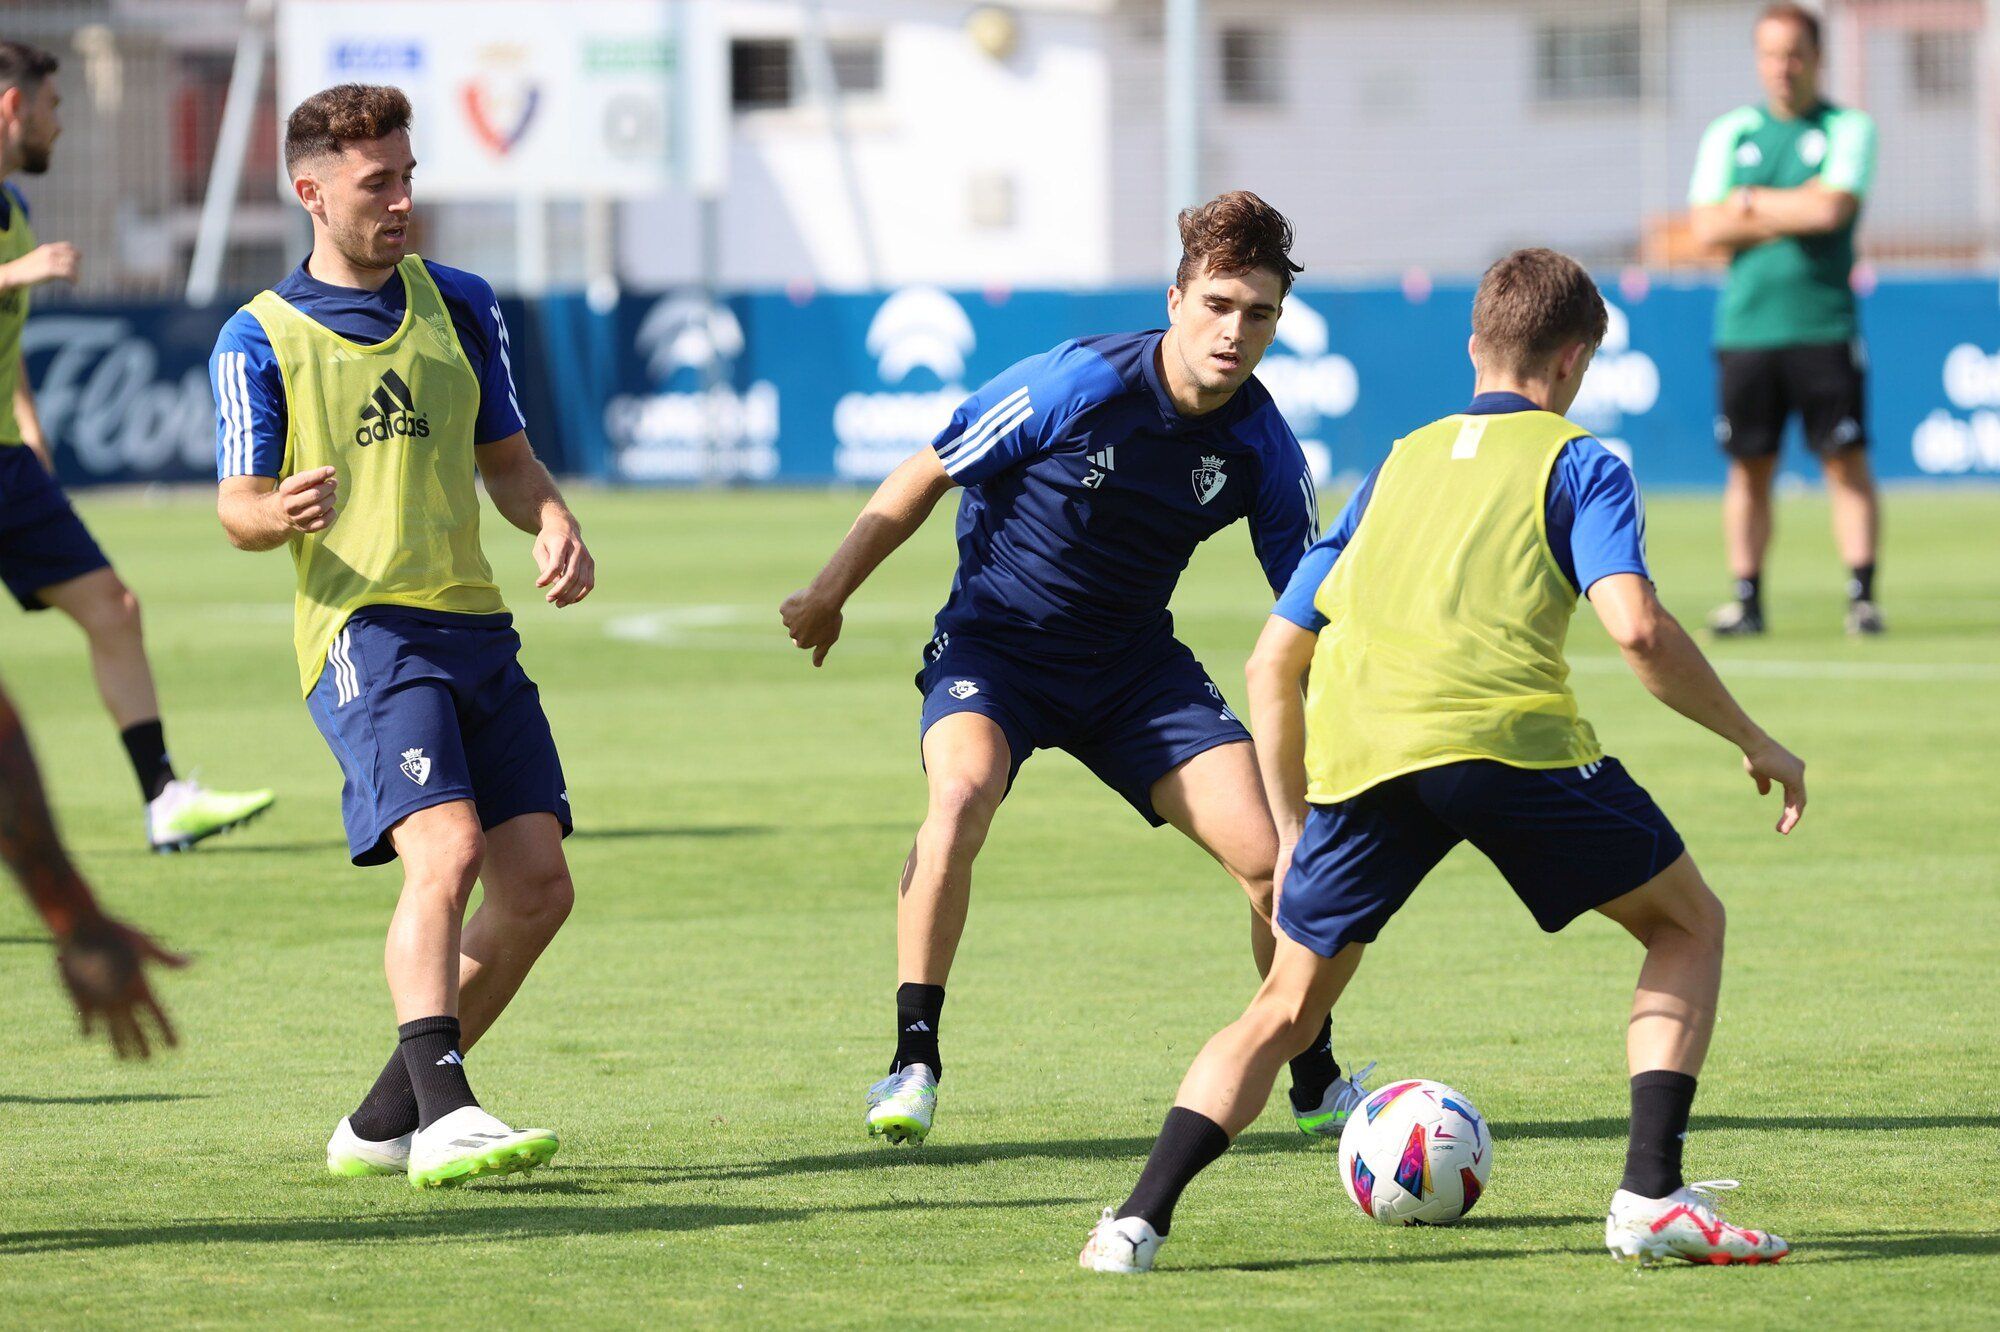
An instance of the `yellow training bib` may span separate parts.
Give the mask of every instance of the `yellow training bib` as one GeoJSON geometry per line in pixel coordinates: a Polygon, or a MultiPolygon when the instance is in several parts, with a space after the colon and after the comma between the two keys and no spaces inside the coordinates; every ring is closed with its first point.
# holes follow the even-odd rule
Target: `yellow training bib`
{"type": "Polygon", "coordinates": [[[410,254],[398,264],[407,299],[403,323],[387,341],[369,347],[340,337],[266,289],[246,306],[267,332],[282,374],[287,407],[286,476],[331,465],[337,473],[336,522],[324,532],[294,535],[290,543],[297,571],[295,642],[303,690],[309,695],[323,668],[329,646],[353,611],[366,605],[398,605],[467,614],[492,614],[506,610],[480,545],[474,450],[480,387],[442,298],[419,256],[410,254]]]}
{"type": "MultiPolygon", "coordinates": [[[[18,287],[0,294],[0,447],[21,445],[23,440],[15,409],[15,396],[20,368],[20,353],[23,329],[30,309],[30,288],[18,287]]],[[[0,264],[24,257],[36,248],[37,241],[20,198],[8,189],[6,226],[0,229],[0,264]]]]}
{"type": "Polygon", "coordinates": [[[1573,767],[1603,756],[1591,727],[1579,718],[1562,649],[1578,597],[1548,546],[1544,503],[1549,476],[1565,444],[1588,433],[1550,412],[1445,417],[1397,442],[1381,470],[1358,529],[1314,599],[1328,623],[1319,635],[1307,690],[1308,799],[1318,804],[1340,802],[1396,775],[1462,760],[1488,759],[1523,768],[1573,767]]]}

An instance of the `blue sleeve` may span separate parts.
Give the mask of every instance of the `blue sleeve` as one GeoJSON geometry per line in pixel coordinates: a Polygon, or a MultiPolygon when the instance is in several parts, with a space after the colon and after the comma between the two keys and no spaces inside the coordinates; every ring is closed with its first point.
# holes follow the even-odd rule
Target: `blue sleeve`
{"type": "Polygon", "coordinates": [[[1306,551],[1297,566],[1272,612],[1310,632],[1318,633],[1327,623],[1314,604],[1317,592],[1331,573],[1345,546],[1351,542],[1369,502],[1381,469],[1379,463],[1348,500],[1332,528],[1306,551]]]}
{"type": "Polygon", "coordinates": [[[10,197],[12,206],[18,208],[24,218],[32,222],[32,212],[24,195],[11,183],[7,183],[4,187],[10,197]]]}
{"type": "Polygon", "coordinates": [[[1259,493],[1250,518],[1253,546],[1274,594],[1286,590],[1304,553],[1314,544],[1319,534],[1317,493],[1304,452],[1275,406],[1269,406],[1253,418],[1267,435],[1259,455],[1262,462],[1259,493]]]}
{"type": "Polygon", "coordinates": [[[427,267],[451,313],[465,351],[480,381],[480,406],[475,425],[475,444],[489,443],[510,437],[526,428],[511,370],[511,342],[498,301],[488,282],[474,274],[425,261],[427,267]]]}
{"type": "Polygon", "coordinates": [[[1112,366],[1100,354],[1071,342],[1008,367],[964,401],[931,444],[949,476],[962,487],[976,485],[1048,450],[1060,436],[1061,428],[1088,406],[1120,392],[1124,386],[1112,366]]]}
{"type": "Polygon", "coordinates": [[[1611,574],[1632,573],[1651,579],[1645,556],[1645,519],[1643,503],[1632,469],[1596,439],[1587,437],[1570,442],[1558,461],[1555,479],[1569,501],[1573,515],[1567,545],[1575,586],[1585,595],[1596,581],[1611,574]]]}
{"type": "Polygon", "coordinates": [[[208,364],[217,418],[217,480],[244,475],[280,478],[284,461],[287,421],[282,375],[264,327],[248,310],[240,310],[223,326],[208,364]]]}

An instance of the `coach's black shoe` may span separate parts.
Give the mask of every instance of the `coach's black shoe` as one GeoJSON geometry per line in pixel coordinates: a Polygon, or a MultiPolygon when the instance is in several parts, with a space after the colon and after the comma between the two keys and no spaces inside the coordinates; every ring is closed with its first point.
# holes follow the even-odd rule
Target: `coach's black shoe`
{"type": "Polygon", "coordinates": [[[1753,608],[1740,601],[1731,601],[1718,608],[1708,616],[1707,624],[1710,631],[1715,637],[1745,637],[1762,635],[1766,630],[1760,608],[1753,608]]]}
{"type": "Polygon", "coordinates": [[[1850,602],[1845,618],[1845,628],[1848,635],[1857,637],[1876,636],[1885,632],[1886,624],[1878,607],[1870,600],[1858,599],[1850,602]]]}

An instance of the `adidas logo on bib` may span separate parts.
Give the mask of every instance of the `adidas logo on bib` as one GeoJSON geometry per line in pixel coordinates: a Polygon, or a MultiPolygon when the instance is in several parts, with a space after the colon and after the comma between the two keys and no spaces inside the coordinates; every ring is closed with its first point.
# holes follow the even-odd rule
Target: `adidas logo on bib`
{"type": "Polygon", "coordinates": [[[367,406],[361,412],[361,424],[354,434],[354,442],[362,447],[396,438],[423,438],[429,435],[428,418],[418,412],[410,387],[394,369],[385,371],[367,406]]]}

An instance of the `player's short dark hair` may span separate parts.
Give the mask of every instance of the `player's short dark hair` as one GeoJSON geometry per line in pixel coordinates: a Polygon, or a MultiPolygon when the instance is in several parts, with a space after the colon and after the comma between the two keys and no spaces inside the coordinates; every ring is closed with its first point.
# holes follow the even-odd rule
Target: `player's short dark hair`
{"type": "Polygon", "coordinates": [[[17,87],[30,92],[59,67],[59,61],[53,54],[42,48],[17,40],[0,40],[0,90],[17,87]]]}
{"type": "Polygon", "coordinates": [[[1282,214],[1253,193],[1239,190],[1225,193],[1203,205],[1182,210],[1177,219],[1183,250],[1174,281],[1183,288],[1204,272],[1233,277],[1262,267],[1279,275],[1285,293],[1290,291],[1294,274],[1304,270],[1288,256],[1293,242],[1293,227],[1282,214]]]}
{"type": "Polygon", "coordinates": [[[1822,30],[1820,16],[1805,5],[1786,1],[1768,4],[1759,14],[1757,25],[1772,20],[1781,20],[1791,22],[1799,26],[1807,35],[1815,52],[1822,51],[1822,30]]]}
{"type": "Polygon", "coordinates": [[[410,127],[413,112],[407,96],[394,86],[347,83],[330,87],[305,99],[291,113],[287,120],[284,155],[287,172],[295,172],[300,162],[341,151],[348,143],[374,140],[410,127]]]}
{"type": "Polygon", "coordinates": [[[1598,288],[1583,267],[1568,256],[1544,247],[1516,250],[1489,267],[1481,281],[1473,302],[1472,325],[1484,358],[1513,372],[1533,368],[1570,343],[1581,342],[1594,346],[1603,341],[1609,323],[1606,307],[1598,288]]]}

